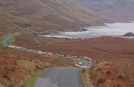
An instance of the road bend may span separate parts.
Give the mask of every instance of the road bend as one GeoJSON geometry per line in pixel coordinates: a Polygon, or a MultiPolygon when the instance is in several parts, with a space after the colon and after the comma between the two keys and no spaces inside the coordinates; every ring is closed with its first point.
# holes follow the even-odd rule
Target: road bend
{"type": "MultiPolygon", "coordinates": [[[[80,75],[81,68],[73,67],[55,67],[49,70],[40,77],[39,78],[35,83],[33,86],[34,87],[84,87],[84,86],[81,80],[80,75]]],[[[92,62],[89,64],[87,60],[85,60],[82,58],[68,58],[78,62],[82,62],[82,66],[89,66],[91,67],[95,64],[92,62]]],[[[8,42],[13,36],[17,36],[19,33],[15,33],[10,35],[9,35],[2,40],[1,42],[4,47],[8,47],[9,46],[8,42]]],[[[27,49],[20,49],[18,50],[29,52],[36,54],[38,53],[36,52],[32,52],[31,50],[27,49]]],[[[51,57],[57,58],[57,56],[53,55],[51,57]]],[[[49,56],[45,54],[44,56],[49,56]]]]}

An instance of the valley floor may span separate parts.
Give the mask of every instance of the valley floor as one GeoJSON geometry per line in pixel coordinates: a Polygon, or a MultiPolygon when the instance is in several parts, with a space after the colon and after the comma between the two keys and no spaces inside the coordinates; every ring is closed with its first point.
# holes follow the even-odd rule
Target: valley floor
{"type": "Polygon", "coordinates": [[[134,87],[134,72],[134,64],[133,66],[134,60],[134,41],[133,39],[129,39],[110,37],[103,37],[87,39],[81,39],[71,40],[52,38],[47,38],[34,36],[30,35],[32,36],[27,35],[29,36],[20,36],[16,38],[16,44],[23,47],[39,50],[46,51],[59,54],[64,54],[74,56],[74,55],[79,56],[87,56],[91,58],[97,62],[96,66],[90,71],[91,77],[95,86],[100,87],[134,87]],[[38,42],[38,44],[34,44],[37,42],[38,42]]]}
{"type": "MultiPolygon", "coordinates": [[[[132,39],[128,39],[109,37],[105,37],[86,39],[81,39],[71,40],[63,39],[51,38],[47,38],[39,36],[38,37],[34,35],[19,35],[21,36],[14,37],[14,42],[10,43],[12,44],[30,49],[32,49],[50,52],[55,54],[59,54],[75,56],[87,56],[91,58],[96,61],[96,66],[87,73],[91,75],[91,78],[95,86],[100,87],[105,87],[103,86],[110,87],[134,87],[134,72],[133,74],[134,68],[133,69],[134,65],[133,66],[134,60],[134,40],[132,39]]],[[[71,60],[67,60],[57,59],[49,57],[45,57],[40,55],[24,52],[17,50],[9,49],[5,48],[2,46],[0,46],[0,66],[0,72],[1,70],[0,77],[0,85],[4,87],[14,87],[18,85],[22,85],[23,80],[24,81],[31,76],[31,75],[39,70],[49,66],[72,66],[74,65],[72,61],[71,60]]]]}

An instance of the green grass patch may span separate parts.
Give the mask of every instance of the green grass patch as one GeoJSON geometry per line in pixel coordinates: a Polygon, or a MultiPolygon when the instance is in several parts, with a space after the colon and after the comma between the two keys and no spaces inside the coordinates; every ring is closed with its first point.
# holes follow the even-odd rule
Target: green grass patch
{"type": "Polygon", "coordinates": [[[8,44],[12,45],[10,44],[14,45],[15,43],[15,37],[12,37],[8,42],[8,44]]]}
{"type": "Polygon", "coordinates": [[[20,36],[22,34],[20,33],[15,33],[12,37],[12,38],[8,40],[8,44],[11,45],[15,45],[15,39],[16,41],[15,37],[17,36],[20,36]]]}
{"type": "Polygon", "coordinates": [[[84,87],[89,87],[88,83],[87,82],[86,75],[84,74],[88,73],[88,70],[86,69],[82,69],[81,73],[80,74],[81,79],[83,84],[84,84],[84,87]]]}
{"type": "Polygon", "coordinates": [[[32,87],[32,86],[41,75],[45,73],[45,72],[51,68],[53,67],[49,67],[47,68],[46,68],[42,70],[41,70],[34,75],[30,78],[26,80],[23,87],[32,87]]]}

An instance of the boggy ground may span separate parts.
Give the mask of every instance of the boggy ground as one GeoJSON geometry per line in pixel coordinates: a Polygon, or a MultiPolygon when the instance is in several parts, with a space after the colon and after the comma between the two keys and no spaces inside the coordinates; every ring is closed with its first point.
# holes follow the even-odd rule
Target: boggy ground
{"type": "Polygon", "coordinates": [[[97,65],[91,70],[90,74],[92,74],[92,77],[94,85],[100,87],[134,87],[134,63],[133,65],[134,61],[134,41],[133,39],[129,39],[110,37],[104,37],[88,39],[67,40],[67,39],[48,38],[43,37],[39,36],[40,37],[34,36],[20,36],[16,38],[16,45],[24,47],[34,49],[51,52],[54,53],[71,55],[82,56],[87,56],[93,58],[96,62],[97,60],[97,65]]]}

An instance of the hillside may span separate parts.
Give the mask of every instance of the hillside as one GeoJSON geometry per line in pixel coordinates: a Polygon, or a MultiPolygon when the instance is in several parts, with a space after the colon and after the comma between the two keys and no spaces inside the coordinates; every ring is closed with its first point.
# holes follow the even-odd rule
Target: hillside
{"type": "MultiPolygon", "coordinates": [[[[0,40],[7,35],[7,34],[12,33],[19,31],[35,30],[36,31],[52,30],[57,29],[67,29],[78,28],[79,26],[90,25],[97,25],[104,21],[101,19],[99,15],[98,15],[92,11],[85,8],[78,4],[77,4],[71,0],[1,0],[0,3],[0,40]]],[[[73,66],[73,62],[71,60],[57,59],[49,57],[46,57],[39,55],[28,53],[16,50],[4,48],[0,43],[0,87],[17,87],[23,84],[24,81],[33,74],[39,70],[49,66],[73,66]]]]}
{"type": "Polygon", "coordinates": [[[73,0],[88,8],[108,18],[116,20],[126,20],[133,21],[134,19],[134,14],[133,16],[134,12],[134,9],[133,11],[134,5],[134,0],[73,0]]]}
{"type": "MultiPolygon", "coordinates": [[[[82,39],[72,40],[53,38],[47,38],[38,36],[31,34],[31,31],[35,32],[38,31],[43,33],[47,30],[56,30],[77,29],[81,26],[92,25],[99,25],[106,21],[100,14],[104,15],[105,17],[113,19],[113,17],[118,18],[124,17],[126,11],[122,8],[122,15],[121,13],[117,16],[112,13],[110,13],[111,11],[118,12],[118,5],[114,7],[117,9],[117,10],[113,10],[112,7],[107,8],[102,3],[102,7],[98,3],[106,0],[92,0],[92,2],[96,2],[95,4],[91,4],[92,10],[82,6],[85,2],[81,5],[82,1],[80,4],[75,2],[72,0],[1,0],[0,3],[0,40],[6,36],[11,33],[23,31],[22,35],[17,36],[12,38],[9,42],[11,44],[31,49],[40,50],[50,52],[57,54],[67,54],[72,56],[76,55],[77,56],[87,56],[92,58],[98,63],[105,61],[107,61],[106,66],[97,68],[99,66],[92,68],[92,72],[94,84],[98,83],[98,87],[111,87],[105,85],[110,85],[114,82],[116,84],[111,86],[118,87],[123,87],[122,85],[129,87],[134,87],[134,79],[133,81],[134,76],[133,72],[134,70],[134,66],[133,61],[134,55],[134,41],[125,39],[110,37],[104,37],[88,39],[82,39]],[[102,49],[107,51],[111,53],[108,53],[95,49],[97,48],[102,49]],[[105,70],[109,72],[105,74],[105,70]],[[103,81],[104,78],[108,81],[103,81]],[[120,78],[111,78],[114,77],[119,77],[120,78]],[[100,9],[99,11],[95,9],[100,9]],[[96,13],[98,11],[99,15],[96,13]],[[95,76],[100,76],[98,78],[95,76]],[[120,69],[121,66],[121,71],[120,69]]],[[[66,66],[70,67],[74,66],[74,61],[67,59],[60,58],[62,59],[47,57],[41,55],[30,53],[24,51],[20,51],[16,49],[5,48],[0,43],[0,87],[19,87],[23,85],[24,81],[30,77],[35,73],[44,68],[52,66],[58,67],[59,66],[66,66]]],[[[128,12],[130,11],[131,16],[129,16],[130,18],[134,16],[131,14],[132,10],[128,8],[128,12]]],[[[111,1],[109,4],[112,6],[111,1]]],[[[89,1],[85,3],[89,4],[89,1]]],[[[80,0],[85,1],[87,0],[80,0]]],[[[124,18],[128,19],[127,17],[124,18]]],[[[134,3],[129,3],[132,4],[134,3]]]]}
{"type": "Polygon", "coordinates": [[[101,16],[98,15],[94,12],[88,9],[83,7],[75,2],[74,2],[71,0],[22,0],[1,0],[0,7],[0,19],[4,21],[0,21],[1,29],[8,29],[12,31],[11,29],[17,30],[19,30],[15,28],[28,28],[28,27],[35,30],[47,30],[52,29],[50,30],[59,29],[63,29],[78,28],[79,26],[92,25],[97,25],[103,22],[104,21],[101,16]],[[11,26],[10,27],[10,28],[7,27],[11,26]]]}

